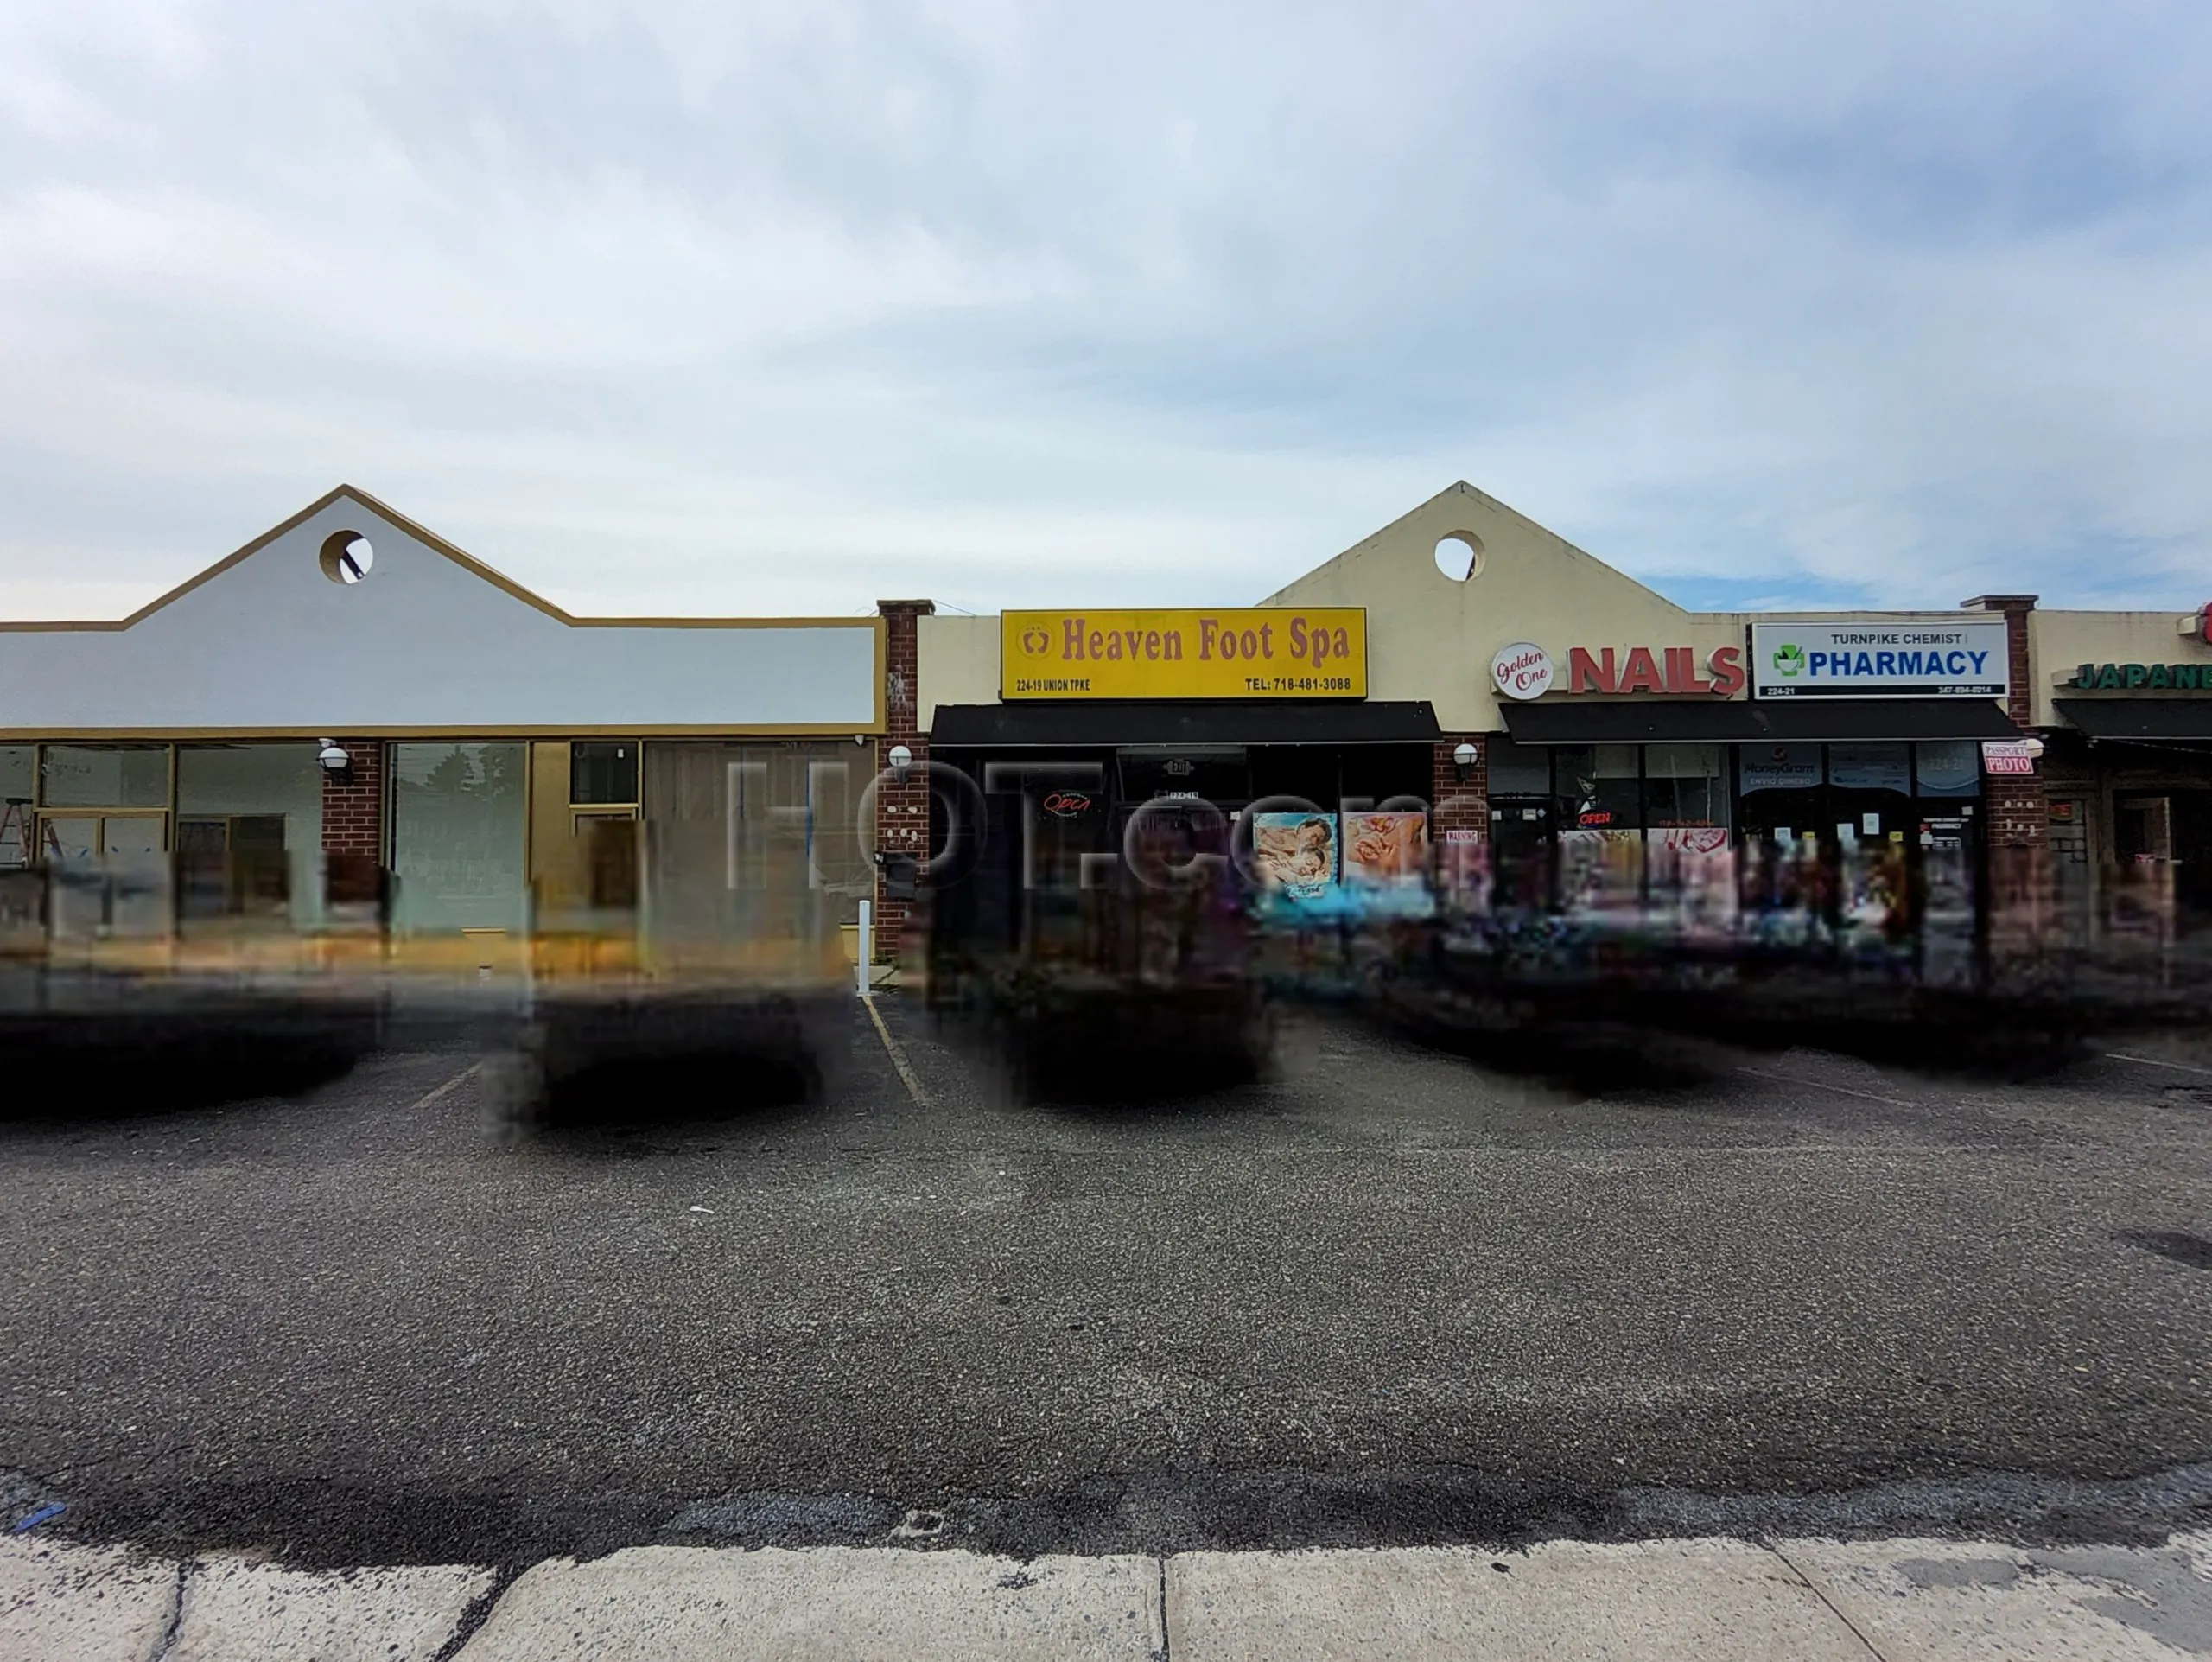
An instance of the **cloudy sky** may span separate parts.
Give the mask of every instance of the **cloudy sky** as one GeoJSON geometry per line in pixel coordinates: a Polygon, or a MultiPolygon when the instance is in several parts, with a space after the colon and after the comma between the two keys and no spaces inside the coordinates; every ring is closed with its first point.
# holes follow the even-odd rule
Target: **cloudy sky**
{"type": "Polygon", "coordinates": [[[0,614],[117,615],[347,480],[577,610],[853,613],[895,594],[982,611],[1018,603],[1253,601],[1462,477],[1690,605],[1948,605],[1982,589],[2039,590],[2048,604],[2195,606],[2212,593],[2212,6],[2183,3],[1514,4],[793,3],[74,4],[0,0],[0,614]]]}

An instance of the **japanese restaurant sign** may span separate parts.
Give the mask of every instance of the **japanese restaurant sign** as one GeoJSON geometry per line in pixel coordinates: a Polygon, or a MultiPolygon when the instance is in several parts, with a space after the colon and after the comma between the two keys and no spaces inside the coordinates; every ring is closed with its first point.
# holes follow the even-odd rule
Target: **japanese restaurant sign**
{"type": "Polygon", "coordinates": [[[1262,608],[1205,610],[1009,611],[1001,614],[1001,698],[1007,699],[1257,699],[1358,698],[1367,696],[1366,612],[1362,608],[1262,608]]]}
{"type": "Polygon", "coordinates": [[[2074,691],[2178,691],[2202,694],[2212,693],[2212,663],[2155,664],[2097,664],[2084,662],[2067,686],[2074,691]]]}
{"type": "Polygon", "coordinates": [[[1759,700],[1793,697],[1998,697],[2009,691],[2007,626],[2002,619],[1952,617],[1844,622],[1755,623],[1751,627],[1753,693],[1759,700]]]}

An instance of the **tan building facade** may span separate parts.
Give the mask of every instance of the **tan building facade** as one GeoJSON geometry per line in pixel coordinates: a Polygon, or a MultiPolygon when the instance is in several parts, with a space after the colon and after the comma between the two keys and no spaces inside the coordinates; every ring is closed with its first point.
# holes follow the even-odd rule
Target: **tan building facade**
{"type": "MultiPolygon", "coordinates": [[[[1287,618],[1348,608],[1364,618],[1360,694],[1306,697],[1303,664],[1272,658],[1239,697],[1192,697],[1185,676],[1147,697],[1118,664],[1086,686],[1057,634],[1070,620],[1042,614],[1025,662],[1012,618],[927,615],[918,619],[916,724],[940,759],[967,755],[979,770],[1055,748],[1095,759],[1122,751],[1138,760],[1128,790],[1173,788],[1153,765],[1178,742],[1192,750],[1191,780],[1206,773],[1249,799],[1296,776],[1320,804],[1327,768],[1283,764],[1291,749],[1392,754],[1387,765],[1350,767],[1356,798],[1425,797],[1439,835],[1665,837],[1724,833],[1732,839],[1901,837],[1912,845],[1962,837],[1980,850],[2053,849],[2061,858],[2111,866],[2149,857],[2212,865],[2211,833],[2212,657],[2202,613],[2042,612],[2032,595],[1987,595],[1937,612],[1703,613],[1688,611],[1473,487],[1461,482],[1257,602],[1258,612],[1287,618]]],[[[1110,646],[1121,614],[1083,620],[1110,646]]]]}
{"type": "Polygon", "coordinates": [[[1420,805],[1437,842],[1757,845],[1868,838],[2045,850],[2060,865],[2212,873],[2212,654],[2203,608],[2144,614],[2041,609],[2032,595],[1986,595],[1943,612],[1692,613],[1478,490],[1460,482],[1248,608],[944,615],[925,600],[882,600],[874,617],[723,620],[571,617],[367,494],[342,487],[126,620],[0,625],[0,672],[12,690],[0,723],[0,863],[264,847],[309,920],[327,885],[310,867],[399,873],[402,920],[422,928],[518,928],[538,896],[587,882],[576,840],[601,821],[649,817],[658,779],[675,802],[702,766],[766,769],[821,835],[841,904],[874,903],[878,955],[889,953],[932,845],[932,763],[961,768],[986,797],[1067,761],[1103,812],[1166,795],[1209,795],[1230,811],[1278,796],[1339,807],[1420,805]]]}

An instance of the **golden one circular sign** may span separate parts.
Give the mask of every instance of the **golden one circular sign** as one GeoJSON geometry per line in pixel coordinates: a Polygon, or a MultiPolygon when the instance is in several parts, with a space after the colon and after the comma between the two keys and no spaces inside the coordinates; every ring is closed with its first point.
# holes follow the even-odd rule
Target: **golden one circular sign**
{"type": "Polygon", "coordinates": [[[1529,642],[1517,642],[1501,647],[1494,655],[1490,667],[1494,685],[1501,695],[1521,700],[1538,699],[1549,691],[1553,681],[1553,662],[1541,646],[1529,642]]]}

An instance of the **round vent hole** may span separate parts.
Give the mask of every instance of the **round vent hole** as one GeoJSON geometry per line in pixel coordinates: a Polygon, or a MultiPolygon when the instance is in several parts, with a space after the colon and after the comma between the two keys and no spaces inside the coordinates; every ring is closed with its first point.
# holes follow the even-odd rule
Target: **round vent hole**
{"type": "Polygon", "coordinates": [[[1455,582],[1465,582],[1479,574],[1483,567],[1484,552],[1482,542],[1471,533],[1455,532],[1439,540],[1434,548],[1435,563],[1440,572],[1455,582]]]}
{"type": "Polygon", "coordinates": [[[372,569],[374,555],[371,543],[359,533],[349,530],[337,532],[324,541],[318,560],[324,576],[333,582],[349,586],[363,581],[372,569]]]}

